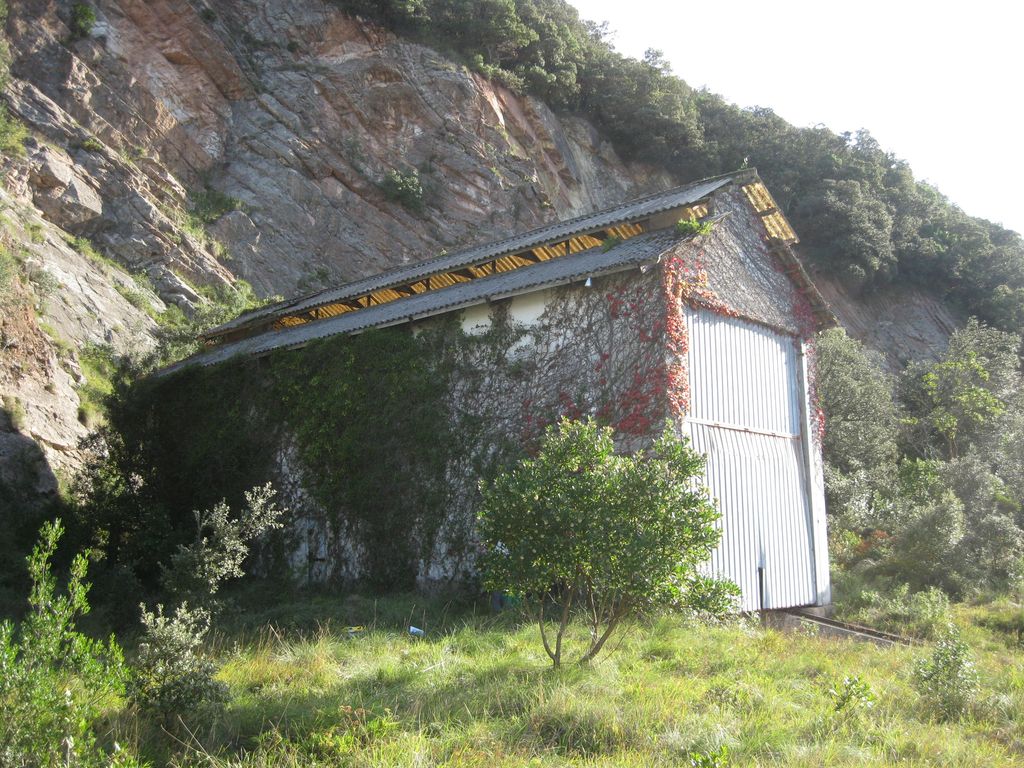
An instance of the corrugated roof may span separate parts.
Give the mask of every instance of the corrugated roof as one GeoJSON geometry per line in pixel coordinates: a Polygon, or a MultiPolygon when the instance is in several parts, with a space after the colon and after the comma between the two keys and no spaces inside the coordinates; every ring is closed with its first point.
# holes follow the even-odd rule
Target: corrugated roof
{"type": "Polygon", "coordinates": [[[437,314],[456,310],[528,291],[567,283],[593,276],[621,271],[640,264],[653,261],[685,237],[669,229],[636,236],[607,250],[599,247],[503,273],[370,307],[323,320],[222,344],[160,371],[157,375],[165,375],[192,365],[213,365],[239,355],[259,355],[278,349],[300,346],[311,341],[335,335],[398,324],[437,314]]]}
{"type": "Polygon", "coordinates": [[[618,206],[542,227],[523,234],[388,271],[333,289],[329,289],[307,296],[281,302],[244,314],[203,334],[206,339],[251,325],[261,320],[304,311],[325,304],[346,300],[388,287],[408,284],[434,274],[452,271],[551,242],[558,242],[578,234],[595,231],[623,222],[640,220],[658,213],[697,202],[742,176],[757,175],[755,170],[729,176],[704,180],[633,200],[618,206]]]}

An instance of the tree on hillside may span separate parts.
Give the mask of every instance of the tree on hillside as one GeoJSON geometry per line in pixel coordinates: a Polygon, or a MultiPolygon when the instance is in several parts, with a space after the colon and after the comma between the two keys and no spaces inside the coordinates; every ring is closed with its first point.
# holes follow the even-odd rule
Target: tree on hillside
{"type": "Polygon", "coordinates": [[[823,442],[828,509],[832,518],[842,520],[841,526],[861,530],[877,525],[875,514],[877,492],[891,484],[897,458],[898,413],[894,398],[894,381],[883,369],[880,360],[871,356],[861,343],[851,338],[841,329],[831,329],[819,334],[816,346],[819,402],[825,414],[826,428],[823,442]]]}
{"type": "Polygon", "coordinates": [[[897,411],[893,399],[894,382],[882,367],[880,360],[870,354],[861,343],[849,337],[844,329],[836,328],[825,331],[819,335],[816,346],[820,403],[825,412],[827,426],[824,441],[825,458],[844,472],[893,462],[896,456],[897,411]]]}
{"type": "MultiPolygon", "coordinates": [[[[479,533],[486,550],[482,563],[486,587],[518,596],[538,624],[544,648],[556,668],[562,663],[564,639],[572,616],[579,615],[589,628],[589,641],[579,660],[585,663],[596,656],[625,616],[690,598],[710,583],[698,576],[696,568],[709,557],[721,534],[714,525],[718,516],[706,489],[696,483],[704,469],[704,459],[668,428],[647,453],[616,455],[611,430],[593,423],[564,420],[548,428],[537,454],[483,486],[483,500],[479,516],[479,533]],[[553,614],[554,636],[548,634],[553,614]]],[[[715,610],[726,611],[736,586],[717,587],[715,610]]]]}
{"type": "Polygon", "coordinates": [[[898,411],[889,379],[843,331],[831,330],[818,337],[819,389],[828,424],[825,440],[826,479],[835,561],[862,574],[918,589],[936,585],[957,595],[1006,587],[1020,578],[1024,555],[1022,441],[1024,434],[1024,400],[1020,368],[1020,337],[972,320],[951,336],[946,352],[937,360],[910,364],[898,380],[898,411]]]}
{"type": "Polygon", "coordinates": [[[972,319],[965,328],[954,333],[942,358],[931,364],[920,363],[909,366],[900,383],[900,395],[908,410],[906,449],[910,454],[922,456],[941,456],[947,459],[955,459],[983,440],[1006,411],[1021,386],[1018,355],[1021,343],[1019,336],[990,328],[972,319]]]}

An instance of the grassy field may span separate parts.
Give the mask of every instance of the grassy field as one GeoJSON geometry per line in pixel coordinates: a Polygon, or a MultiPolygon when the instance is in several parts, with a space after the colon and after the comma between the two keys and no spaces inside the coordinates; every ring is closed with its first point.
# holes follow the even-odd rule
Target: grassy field
{"type": "Polygon", "coordinates": [[[982,680],[981,692],[964,718],[945,723],[918,694],[912,682],[913,663],[930,648],[890,648],[773,631],[745,621],[718,627],[692,626],[675,617],[630,626],[593,665],[552,670],[532,625],[519,624],[513,616],[490,617],[408,597],[380,601],[321,597],[259,612],[242,612],[209,643],[233,698],[226,708],[160,729],[142,726],[129,712],[111,712],[109,737],[138,747],[154,765],[239,766],[723,766],[844,766],[887,765],[1004,766],[1024,765],[1024,660],[1019,643],[1020,607],[1009,603],[983,608],[957,608],[957,618],[974,650],[982,680]],[[874,706],[837,708],[832,690],[849,676],[858,676],[870,687],[874,706]],[[412,638],[404,630],[410,623],[428,630],[425,639],[412,638]],[[349,636],[348,624],[364,624],[367,629],[349,636]]]}

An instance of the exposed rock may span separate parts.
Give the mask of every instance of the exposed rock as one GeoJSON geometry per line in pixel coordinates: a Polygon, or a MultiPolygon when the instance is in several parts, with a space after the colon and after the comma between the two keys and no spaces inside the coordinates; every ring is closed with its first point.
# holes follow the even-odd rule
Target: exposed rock
{"type": "MultiPolygon", "coordinates": [[[[96,0],[97,23],[88,38],[71,40],[68,4],[45,0],[11,2],[7,30],[13,58],[11,82],[4,95],[10,111],[32,128],[26,159],[5,162],[4,204],[25,211],[10,237],[26,244],[28,267],[49,273],[58,287],[44,303],[43,319],[73,351],[70,355],[38,328],[33,311],[20,320],[4,315],[3,328],[15,342],[0,356],[0,386],[24,402],[26,429],[56,466],[73,468],[78,462],[74,445],[86,430],[78,421],[74,348],[86,343],[109,343],[122,352],[151,346],[154,325],[148,314],[171,302],[189,311],[202,300],[198,286],[226,286],[243,277],[262,295],[294,295],[569,217],[670,185],[674,180],[657,168],[623,162],[594,128],[581,118],[557,115],[536,99],[516,95],[425,49],[342,14],[333,4],[312,0],[220,0],[214,5],[186,0],[96,0]],[[227,248],[220,262],[185,219],[191,196],[205,188],[217,190],[238,202],[207,230],[227,248]],[[389,171],[417,172],[424,191],[421,209],[410,210],[385,195],[379,184],[389,171]],[[147,296],[129,274],[78,255],[62,238],[67,233],[87,238],[126,271],[146,275],[161,297],[147,296]]],[[[879,331],[866,314],[863,337],[895,345],[895,335],[879,331]]],[[[930,322],[942,327],[945,319],[922,317],[921,343],[931,344],[930,322]]]]}
{"type": "Polygon", "coordinates": [[[33,190],[33,201],[48,220],[69,231],[75,231],[100,217],[103,212],[103,202],[99,194],[77,173],[72,159],[63,151],[44,145],[36,144],[28,156],[31,164],[30,174],[33,190]]]}
{"type": "Polygon", "coordinates": [[[815,283],[849,335],[881,353],[892,372],[900,371],[911,360],[935,358],[944,350],[953,331],[964,325],[966,318],[958,317],[949,306],[923,289],[880,287],[865,291],[852,291],[835,278],[822,275],[814,275],[815,283]]]}
{"type": "Polygon", "coordinates": [[[155,324],[146,311],[145,302],[154,313],[165,308],[159,298],[118,267],[78,253],[64,240],[65,235],[25,201],[19,201],[0,187],[0,210],[5,211],[0,241],[18,252],[20,275],[3,298],[3,311],[0,315],[0,388],[7,411],[17,410],[16,424],[8,420],[5,435],[0,435],[0,483],[23,468],[20,484],[55,491],[55,472],[70,477],[81,465],[79,443],[90,431],[80,418],[80,388],[86,383],[78,359],[79,352],[90,345],[109,347],[114,355],[143,355],[152,348],[155,324]],[[46,458],[41,465],[26,459],[31,455],[46,458]],[[35,443],[35,452],[28,449],[28,443],[35,443]]]}
{"type": "Polygon", "coordinates": [[[184,192],[177,180],[193,188],[206,183],[243,201],[247,210],[214,229],[234,259],[227,265],[264,295],[291,294],[318,284],[360,277],[402,263],[590,210],[672,181],[664,173],[622,163],[592,127],[577,118],[560,119],[535,99],[518,97],[416,45],[410,45],[320,3],[273,0],[256,6],[236,0],[217,4],[215,21],[206,21],[184,0],[109,0],[98,5],[100,19],[92,38],[63,47],[66,30],[49,1],[28,0],[12,11],[14,73],[28,82],[15,86],[13,110],[46,135],[69,145],[94,137],[112,150],[77,158],[103,195],[104,215],[94,232],[118,261],[137,269],[160,263],[198,283],[231,279],[198,245],[184,238],[179,252],[166,239],[174,224],[161,219],[161,210],[182,202],[184,192]],[[425,191],[423,212],[415,214],[386,199],[377,184],[389,170],[419,171],[425,191]],[[156,161],[126,169],[120,155],[141,150],[156,161]]]}

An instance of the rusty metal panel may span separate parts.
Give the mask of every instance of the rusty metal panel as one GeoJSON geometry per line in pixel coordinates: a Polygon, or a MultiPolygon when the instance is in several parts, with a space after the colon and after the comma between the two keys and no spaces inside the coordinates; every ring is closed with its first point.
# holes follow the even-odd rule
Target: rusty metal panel
{"type": "Polygon", "coordinates": [[[688,357],[691,406],[686,423],[695,448],[707,456],[706,483],[719,504],[723,537],[708,566],[709,571],[734,580],[741,588],[743,610],[772,609],[814,604],[818,601],[814,548],[815,531],[810,502],[804,439],[802,361],[795,338],[750,322],[705,311],[687,309],[687,325],[690,339],[688,357]]]}

